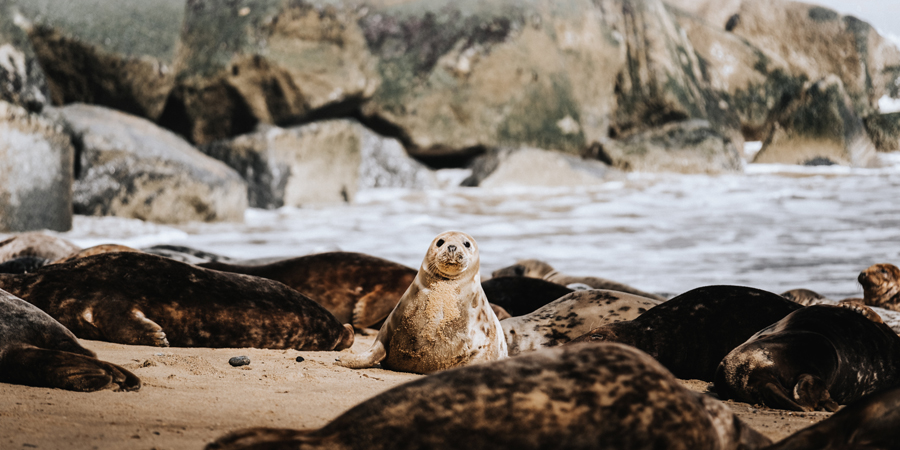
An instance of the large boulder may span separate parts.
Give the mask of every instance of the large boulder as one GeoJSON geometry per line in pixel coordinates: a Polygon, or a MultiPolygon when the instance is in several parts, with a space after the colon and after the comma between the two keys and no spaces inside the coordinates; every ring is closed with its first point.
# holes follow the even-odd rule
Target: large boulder
{"type": "Polygon", "coordinates": [[[872,140],[877,150],[883,152],[892,152],[900,150],[900,113],[894,112],[895,113],[877,114],[873,114],[865,118],[863,122],[869,136],[872,140]]]}
{"type": "Polygon", "coordinates": [[[597,158],[623,170],[649,172],[704,173],[715,174],[743,171],[743,165],[738,145],[712,127],[709,122],[702,120],[669,123],[658,128],[632,135],[624,139],[609,142],[595,148],[597,158]]]}
{"type": "Polygon", "coordinates": [[[835,74],[812,83],[807,83],[801,96],[774,114],[771,120],[770,131],[761,149],[754,158],[754,162],[816,165],[837,164],[858,167],[870,167],[878,164],[874,145],[868,136],[862,120],[856,115],[850,98],[846,92],[840,79],[835,74]]]}
{"type": "Polygon", "coordinates": [[[27,35],[15,22],[22,22],[21,17],[17,16],[15,8],[6,1],[0,1],[0,100],[21,106],[32,112],[40,112],[50,99],[46,79],[27,35]]]}
{"type": "Polygon", "coordinates": [[[621,173],[598,161],[552,151],[530,148],[521,149],[495,149],[475,159],[471,166],[472,174],[461,183],[465,186],[478,186],[491,188],[502,187],[531,187],[538,186],[549,187],[598,185],[610,180],[621,178],[621,173]]]}
{"type": "Polygon", "coordinates": [[[85,0],[4,0],[20,19],[20,24],[27,30],[48,80],[53,103],[59,105],[78,102],[102,105],[154,120],[161,114],[174,80],[172,69],[185,9],[185,0],[121,0],[109,1],[85,0]]]}
{"type": "Polygon", "coordinates": [[[898,79],[900,75],[900,50],[890,42],[879,35],[873,27],[853,16],[844,16],[830,9],[815,5],[784,0],[666,0],[670,3],[704,18],[715,27],[721,27],[759,49],[774,66],[786,67],[786,74],[793,78],[805,77],[809,80],[817,80],[834,73],[839,77],[852,101],[852,106],[858,115],[865,117],[876,110],[878,99],[885,95],[898,96],[898,79]]]}
{"type": "Polygon", "coordinates": [[[11,232],[44,229],[68,232],[72,225],[72,189],[74,148],[60,125],[45,117],[4,101],[0,101],[0,212],[0,232],[11,232]]]}
{"type": "Polygon", "coordinates": [[[339,119],[322,121],[302,126],[287,128],[263,126],[256,132],[201,146],[201,150],[213,157],[223,161],[242,175],[249,185],[250,206],[262,208],[276,208],[287,205],[292,206],[320,203],[352,201],[359,190],[383,187],[428,188],[437,186],[434,174],[426,167],[408,156],[399,141],[377,135],[354,120],[339,119]]]}
{"type": "Polygon", "coordinates": [[[134,218],[161,223],[179,223],[191,221],[241,221],[247,205],[247,186],[238,174],[222,163],[203,154],[175,134],[160,128],[145,119],[97,106],[75,104],[51,109],[46,112],[68,125],[80,154],[76,162],[76,180],[74,186],[74,206],[76,214],[93,215],[107,215],[134,218]]]}

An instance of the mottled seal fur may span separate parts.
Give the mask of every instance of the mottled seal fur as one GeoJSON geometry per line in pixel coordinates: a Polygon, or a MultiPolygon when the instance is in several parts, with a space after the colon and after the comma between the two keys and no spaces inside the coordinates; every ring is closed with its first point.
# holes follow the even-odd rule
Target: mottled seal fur
{"type": "Polygon", "coordinates": [[[633,320],[610,324],[595,329],[571,342],[620,342],[639,348],[656,358],[679,378],[712,381],[717,367],[722,358],[757,332],[802,307],[776,294],[754,288],[739,286],[707,286],[688,291],[651,309],[633,320]]]}
{"type": "Polygon", "coordinates": [[[531,351],[564,344],[602,325],[633,319],[659,304],[658,300],[610,290],[583,290],[573,292],[560,298],[529,314],[510,318],[501,321],[507,342],[509,355],[515,355],[525,351],[531,351]]]}
{"type": "Polygon", "coordinates": [[[799,431],[765,450],[882,450],[897,449],[900,444],[900,394],[900,387],[895,387],[885,391],[869,395],[843,408],[827,419],[799,431]]]}
{"type": "Polygon", "coordinates": [[[338,364],[350,368],[370,367],[380,361],[385,369],[419,373],[428,373],[476,363],[496,360],[507,356],[507,346],[502,328],[481,287],[478,245],[472,237],[462,232],[447,231],[434,238],[415,278],[381,328],[371,349],[364,353],[342,357],[338,364]]]}
{"type": "Polygon", "coordinates": [[[350,323],[357,328],[366,328],[378,324],[388,316],[416,276],[416,270],[384,259],[360,253],[344,252],[328,252],[283,260],[263,265],[239,265],[222,262],[213,262],[198,264],[199,266],[222,271],[252,275],[279,281],[297,290],[318,302],[343,323],[350,323]]]}
{"type": "Polygon", "coordinates": [[[79,251],[80,247],[64,239],[38,232],[27,232],[10,237],[0,242],[0,263],[11,262],[0,269],[0,273],[20,273],[31,272],[48,263],[79,251]]]}
{"type": "Polygon", "coordinates": [[[111,388],[117,390],[138,390],[142,384],[134,374],[119,366],[98,360],[93,352],[81,346],[74,335],[60,323],[38,308],[0,289],[0,381],[10,383],[88,392],[111,388]]]}
{"type": "MultiPolygon", "coordinates": [[[[817,305],[821,304],[826,305],[840,305],[865,304],[865,299],[852,298],[844,299],[839,301],[828,298],[814,291],[807,289],[793,289],[780,294],[784,297],[799,304],[806,306],[817,305]]],[[[882,322],[889,327],[900,336],[900,311],[894,311],[875,306],[868,306],[868,313],[873,314],[878,317],[878,321],[882,322]]],[[[866,314],[866,310],[860,311],[866,314]]]]}
{"type": "Polygon", "coordinates": [[[56,264],[63,263],[86,257],[105,253],[124,252],[142,252],[139,250],[134,248],[116,244],[102,244],[95,246],[89,247],[52,262],[52,264],[56,264]]]}
{"type": "Polygon", "coordinates": [[[201,250],[185,246],[171,245],[157,245],[149,247],[141,248],[140,250],[147,253],[165,257],[190,264],[197,264],[209,262],[236,262],[236,260],[230,257],[201,250]]]}
{"type": "Polygon", "coordinates": [[[760,331],[745,343],[731,351],[722,361],[717,370],[715,380],[716,390],[722,398],[731,398],[750,403],[758,403],[774,408],[802,411],[817,410],[836,411],[838,404],[846,404],[869,394],[900,384],[900,337],[884,324],[875,322],[851,308],[825,305],[813,305],[793,312],[774,324],[760,331]]]}
{"type": "Polygon", "coordinates": [[[119,252],[95,255],[60,264],[48,265],[35,273],[22,275],[0,275],[0,287],[42,309],[81,338],[142,345],[201,347],[245,347],[311,350],[329,350],[349,347],[353,340],[352,327],[343,326],[326,310],[300,293],[280,283],[261,278],[215,271],[144,253],[119,252]]]}
{"type": "Polygon", "coordinates": [[[508,276],[490,278],[482,282],[482,287],[489,302],[505,309],[512,317],[528,314],[549,303],[571,293],[573,289],[541,279],[526,277],[508,276]]]}
{"type": "Polygon", "coordinates": [[[517,261],[514,265],[494,271],[491,277],[512,276],[522,276],[542,279],[562,285],[584,284],[594,289],[601,289],[614,290],[659,300],[667,299],[659,295],[645,292],[625,284],[597,277],[586,277],[570,276],[559,273],[550,265],[543,261],[530,259],[517,261]]]}
{"type": "Polygon", "coordinates": [[[543,350],[499,361],[446,371],[397,386],[352,408],[320,429],[304,431],[257,428],[233,432],[208,445],[207,450],[268,449],[450,449],[491,450],[574,449],[639,450],[643,449],[696,450],[756,449],[770,444],[769,439],[753,430],[735,416],[723,403],[702,394],[691,392],[654,360],[636,349],[616,344],[588,344],[543,350]]]}
{"type": "Polygon", "coordinates": [[[858,277],[858,281],[862,285],[864,292],[864,300],[867,305],[879,307],[894,311],[900,311],[900,268],[890,264],[876,264],[861,272],[858,277]]]}

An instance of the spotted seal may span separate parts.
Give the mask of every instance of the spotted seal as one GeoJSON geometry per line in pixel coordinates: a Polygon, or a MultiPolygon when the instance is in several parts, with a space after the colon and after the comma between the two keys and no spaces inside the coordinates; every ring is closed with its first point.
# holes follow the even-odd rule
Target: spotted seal
{"type": "Polygon", "coordinates": [[[875,264],[866,269],[859,274],[858,279],[864,290],[864,300],[867,305],[880,307],[894,311],[900,311],[900,268],[891,264],[875,264]]]}
{"type": "Polygon", "coordinates": [[[576,449],[691,449],[720,450],[755,449],[771,444],[770,440],[737,419],[728,407],[711,397],[688,390],[661,365],[639,350],[620,344],[585,344],[576,346],[547,349],[499,361],[449,370],[397,386],[352,408],[320,429],[303,431],[257,428],[230,433],[207,446],[207,450],[270,449],[306,448],[313,449],[516,449],[525,450],[555,448],[576,449]]]}
{"type": "Polygon", "coordinates": [[[566,286],[577,284],[583,284],[595,289],[615,290],[658,300],[667,300],[662,296],[642,291],[625,284],[597,277],[581,277],[564,275],[555,270],[549,263],[535,259],[519,260],[515,265],[496,270],[492,273],[492,277],[511,276],[522,276],[542,279],[566,286]]]}
{"type": "Polygon", "coordinates": [[[162,244],[148,247],[142,247],[140,250],[147,253],[165,257],[190,264],[196,264],[219,261],[226,262],[236,262],[236,260],[227,256],[209,252],[202,250],[186,246],[162,244]]]}
{"type": "Polygon", "coordinates": [[[900,384],[900,337],[884,324],[875,322],[851,308],[826,305],[813,305],[793,312],[777,322],[759,331],[746,342],[728,353],[720,363],[715,376],[715,387],[720,397],[761,404],[774,408],[802,411],[819,410],[835,411],[839,404],[846,404],[869,394],[900,384]]]}
{"type": "Polygon", "coordinates": [[[309,350],[338,350],[351,346],[354,336],[351,326],[343,326],[327,310],[298,292],[280,283],[261,278],[215,271],[144,253],[116,252],[90,256],[65,263],[45,266],[35,273],[20,275],[0,275],[0,287],[45,311],[81,338],[107,341],[125,344],[190,347],[246,347],[309,350]]]}
{"type": "Polygon", "coordinates": [[[371,349],[361,354],[342,357],[336,364],[352,368],[366,368],[380,362],[385,369],[418,373],[429,373],[480,362],[493,361],[507,356],[507,346],[500,322],[492,310],[481,287],[479,253],[477,244],[471,236],[457,231],[447,231],[434,238],[415,278],[381,328],[371,349]]]}
{"type": "Polygon", "coordinates": [[[633,320],[610,324],[597,328],[578,338],[571,343],[608,341],[629,344],[646,352],[656,358],[679,378],[712,381],[717,367],[722,358],[761,329],[783,318],[788,314],[803,307],[773,293],[749,287],[739,286],[706,286],[686,292],[654,307],[633,320]]]}
{"type": "Polygon", "coordinates": [[[11,273],[18,274],[32,272],[53,261],[67,256],[82,249],[68,240],[39,232],[27,232],[12,236],[0,242],[0,273],[11,273]]]}
{"type": "Polygon", "coordinates": [[[95,353],[81,346],[72,332],[40,309],[0,289],[0,382],[87,392],[108,389],[132,391],[142,387],[139,378],[122,367],[97,359],[95,353]]]}
{"type": "Polygon", "coordinates": [[[282,260],[262,265],[240,265],[218,261],[197,264],[202,267],[222,271],[258,276],[282,282],[315,300],[337,317],[343,323],[349,323],[360,329],[374,326],[384,320],[396,305],[416,276],[416,270],[394,262],[361,253],[345,252],[329,252],[282,260]]]}
{"type": "Polygon", "coordinates": [[[659,304],[657,300],[612,290],[579,290],[564,296],[527,315],[509,318],[501,321],[508,345],[508,351],[510,356],[526,351],[531,351],[564,344],[602,325],[633,319],[659,304]]]}
{"type": "Polygon", "coordinates": [[[528,314],[543,306],[572,292],[573,289],[541,279],[527,277],[501,276],[482,281],[482,287],[489,302],[503,308],[513,317],[528,314]]]}

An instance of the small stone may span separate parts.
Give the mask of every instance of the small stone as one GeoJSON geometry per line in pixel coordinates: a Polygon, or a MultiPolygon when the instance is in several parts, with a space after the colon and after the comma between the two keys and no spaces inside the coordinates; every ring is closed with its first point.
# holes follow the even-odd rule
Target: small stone
{"type": "Polygon", "coordinates": [[[297,356],[296,358],[296,362],[302,362],[306,359],[301,356],[297,356]]]}
{"type": "Polygon", "coordinates": [[[243,366],[251,364],[250,363],[250,359],[246,356],[237,356],[229,359],[229,364],[235,367],[243,366]]]}

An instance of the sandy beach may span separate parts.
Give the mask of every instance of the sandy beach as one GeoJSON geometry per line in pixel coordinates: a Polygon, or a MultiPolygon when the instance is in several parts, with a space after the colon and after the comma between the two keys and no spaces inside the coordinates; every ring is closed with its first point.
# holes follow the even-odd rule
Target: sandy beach
{"type": "MultiPolygon", "coordinates": [[[[333,362],[340,352],[303,352],[290,350],[181,348],[164,348],[122,345],[96,341],[82,341],[83,345],[95,351],[101,359],[121,365],[142,378],[143,386],[138,392],[114,392],[76,393],[62,390],[0,384],[0,449],[118,449],[197,450],[216,438],[234,429],[258,426],[304,429],[320,427],[358,403],[399,384],[416,379],[419,375],[376,369],[352,370],[334,366],[333,362]],[[248,356],[252,364],[240,367],[229,366],[229,357],[248,356]]],[[[776,440],[827,417],[830,413],[792,413],[728,401],[728,405],[752,427],[776,440]]],[[[352,351],[361,352],[370,346],[375,337],[358,335],[352,351]]],[[[688,388],[704,393],[708,383],[697,380],[683,380],[688,388]]]]}

